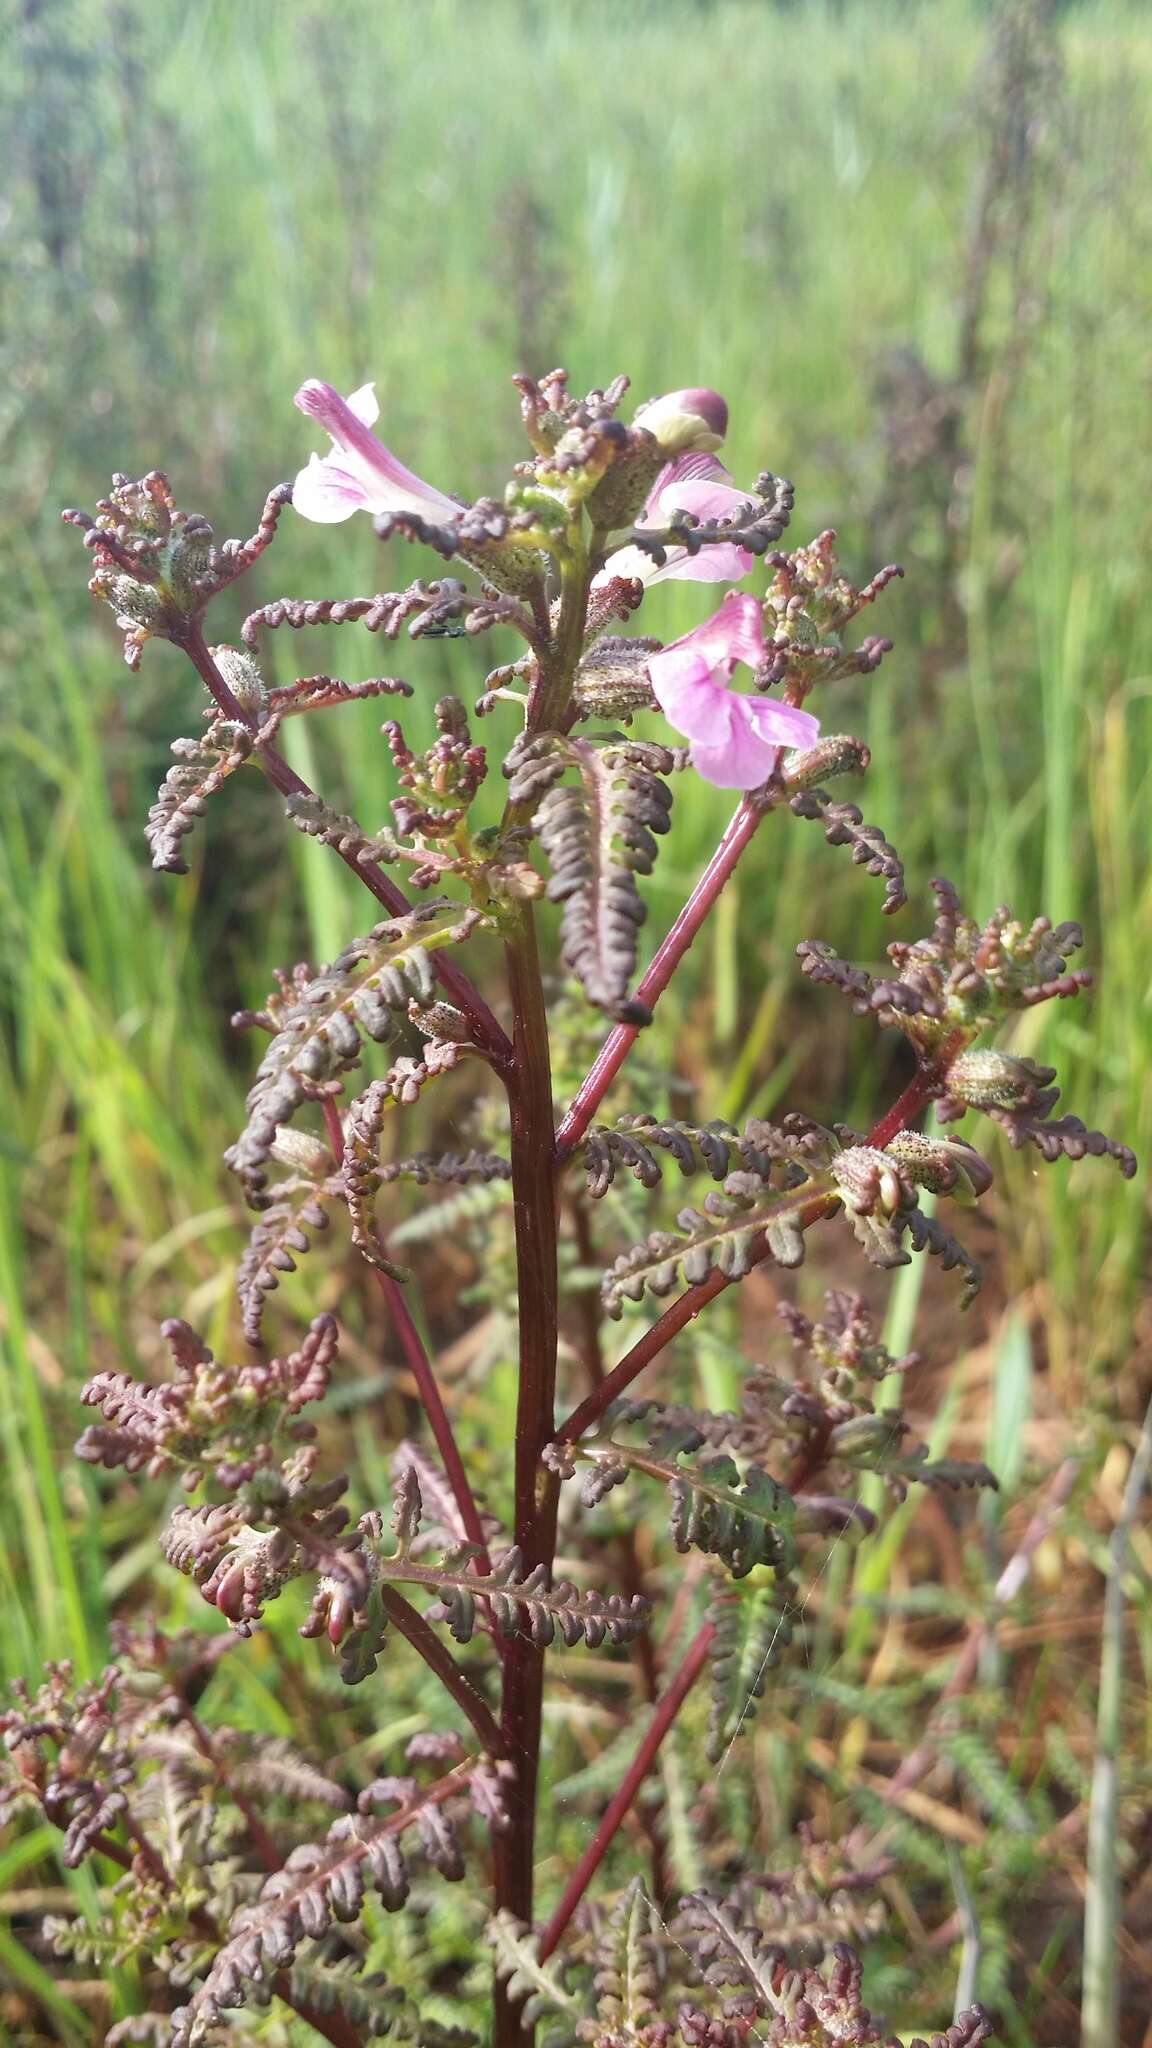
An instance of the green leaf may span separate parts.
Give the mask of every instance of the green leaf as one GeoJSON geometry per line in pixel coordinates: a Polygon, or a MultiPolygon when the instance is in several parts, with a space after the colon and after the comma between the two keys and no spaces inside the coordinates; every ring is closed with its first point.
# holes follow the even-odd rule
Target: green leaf
{"type": "Polygon", "coordinates": [[[751,1587],[722,1584],[715,1591],[707,1613],[716,1632],[710,1664],[711,1705],[705,1755],[714,1764],[722,1763],[730,1746],[753,1720],[769,1674],[788,1645],[793,1631],[792,1610],[795,1589],[790,1580],[782,1578],[772,1585],[751,1587]]]}
{"type": "Polygon", "coordinates": [[[677,1215],[677,1233],[660,1230],[617,1258],[602,1281],[602,1299],[607,1314],[618,1319],[627,1300],[640,1301],[647,1292],[661,1298],[679,1284],[696,1285],[718,1271],[731,1281],[744,1278],[765,1248],[780,1266],[797,1267],[804,1259],[804,1210],[833,1191],[826,1177],[812,1177],[790,1193],[782,1194],[757,1175],[740,1170],[729,1175],[721,1188],[706,1195],[700,1210],[686,1208],[677,1215]]]}

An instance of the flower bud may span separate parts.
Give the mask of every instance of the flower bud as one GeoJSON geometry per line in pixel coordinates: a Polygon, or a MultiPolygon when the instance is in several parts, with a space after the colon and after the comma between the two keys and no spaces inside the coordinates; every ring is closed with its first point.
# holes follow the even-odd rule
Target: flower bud
{"type": "Polygon", "coordinates": [[[268,693],[253,656],[224,643],[211,648],[210,652],[225,682],[243,711],[250,717],[260,719],[266,706],[268,693]]]}
{"type": "Polygon", "coordinates": [[[832,1161],[831,1174],[846,1208],[855,1214],[868,1215],[877,1213],[892,1215],[905,1205],[909,1197],[896,1161],[885,1151],[864,1144],[845,1149],[832,1161]]]}
{"type": "Polygon", "coordinates": [[[271,1148],[271,1156],[297,1173],[313,1178],[322,1178],[332,1168],[332,1157],[328,1146],[317,1137],[287,1125],[280,1125],[277,1129],[271,1148]]]}
{"type": "Polygon", "coordinates": [[[507,540],[492,539],[487,541],[461,543],[457,553],[501,593],[530,600],[542,594],[544,559],[538,549],[507,540]]]}
{"type": "Polygon", "coordinates": [[[204,583],[211,575],[213,561],[212,532],[205,521],[189,521],[187,534],[173,542],[168,555],[166,583],[172,599],[178,609],[194,612],[201,608],[205,599],[204,583]]]}
{"type": "Polygon", "coordinates": [[[902,1131],[889,1140],[887,1150],[911,1182],[939,1194],[946,1194],[963,1203],[971,1203],[992,1185],[993,1174],[986,1161],[974,1148],[963,1141],[931,1138],[914,1131],[902,1131]]]}
{"type": "Polygon", "coordinates": [[[667,462],[666,452],[653,435],[642,428],[627,435],[616,450],[614,459],[589,496],[588,509],[595,525],[606,532],[629,526],[642,512],[652,488],[667,462]]]}
{"type": "Polygon", "coordinates": [[[854,1461],[889,1454],[895,1450],[906,1431],[906,1426],[901,1419],[890,1414],[859,1414],[834,1427],[829,1440],[828,1451],[831,1458],[843,1457],[854,1461]]]}
{"type": "Polygon", "coordinates": [[[851,735],[833,734],[820,737],[809,749],[784,751],[779,771],[781,781],[788,792],[803,792],[839,775],[863,773],[870,764],[871,752],[865,743],[851,735]]]}
{"type": "Polygon", "coordinates": [[[646,639],[609,635],[601,638],[583,658],[577,669],[574,683],[576,699],[582,713],[609,718],[629,718],[638,710],[655,708],[655,699],[647,672],[646,660],[649,653],[659,650],[659,643],[646,639]]]}
{"type": "Polygon", "coordinates": [[[946,1078],[947,1094],[967,1106],[981,1109],[1030,1107],[1055,1078],[1055,1069],[1045,1067],[1026,1057],[1013,1055],[990,1048],[962,1053],[949,1067],[946,1078]]]}
{"type": "Polygon", "coordinates": [[[124,630],[133,625],[151,629],[160,616],[163,607],[161,596],[154,585],[142,582],[122,573],[102,584],[97,594],[104,596],[117,616],[117,622],[124,630]]]}
{"type": "Polygon", "coordinates": [[[672,392],[652,400],[638,408],[633,425],[643,428],[652,435],[666,459],[690,451],[711,452],[720,446],[726,436],[728,424],[728,406],[720,394],[710,388],[694,387],[672,392]]]}

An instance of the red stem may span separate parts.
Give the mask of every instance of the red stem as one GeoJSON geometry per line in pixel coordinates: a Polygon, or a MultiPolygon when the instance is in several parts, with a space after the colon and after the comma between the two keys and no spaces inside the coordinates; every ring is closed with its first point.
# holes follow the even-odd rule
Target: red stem
{"type": "MultiPolygon", "coordinates": [[[[664,1348],[712,1300],[734,1282],[716,1270],[706,1280],[690,1288],[672,1304],[560,1426],[556,1433],[557,1441],[576,1442],[664,1348]]],[[[947,1039],[930,1065],[921,1068],[870,1132],[866,1143],[881,1149],[912,1120],[939,1089],[949,1060],[955,1056],[958,1033],[947,1039]]],[[[805,1228],[830,1206],[831,1197],[815,1199],[802,1220],[805,1228]]],[[[768,1244],[762,1240],[751,1252],[750,1264],[754,1266],[770,1256],[768,1244]]]]}
{"type": "MultiPolygon", "coordinates": [[[[658,1749],[709,1656],[715,1633],[712,1623],[703,1624],[667,1690],[659,1700],[648,1729],[590,1844],[578,1861],[540,1941],[538,1953],[542,1963],[554,1952],[655,1760],[658,1749]]],[[[686,1291],[577,1408],[557,1434],[564,1441],[575,1442],[607,1406],[701,1309],[731,1283],[725,1275],[714,1272],[707,1280],[686,1291]]],[[[920,1111],[939,1084],[940,1071],[948,1056],[947,1047],[933,1067],[921,1069],[869,1135],[869,1143],[882,1147],[920,1111]]],[[[582,1126],[573,1114],[593,1079],[591,1074],[569,1116],[577,1142],[595,1109],[594,1101],[582,1126]]],[[[812,1470],[822,1461],[824,1445],[812,1459],[812,1470]]],[[[769,1255],[766,1244],[753,1255],[759,1260],[769,1255]]],[[[812,1204],[816,1215],[824,1204],[812,1204]]]]}
{"type": "MultiPolygon", "coordinates": [[[[455,1438],[434,1371],[399,1282],[379,1268],[372,1267],[373,1276],[387,1304],[429,1422],[469,1542],[476,1546],[481,1555],[474,1561],[485,1576],[491,1569],[482,1521],[455,1438]]],[[[344,1157],[343,1132],[338,1109],[331,1097],[324,1097],[322,1107],[331,1148],[338,1168],[344,1157]]]]}
{"type": "Polygon", "coordinates": [[[433,1369],[399,1283],[379,1268],[373,1268],[374,1277],[393,1317],[405,1356],[413,1375],[470,1544],[475,1545],[479,1554],[473,1561],[484,1577],[491,1572],[491,1564],[481,1518],[433,1369]]]}
{"type": "Polygon", "coordinates": [[[905,1088],[883,1117],[872,1127],[867,1140],[868,1145],[880,1149],[885,1148],[894,1136],[906,1128],[939,1090],[948,1065],[963,1042],[963,1034],[956,1033],[949,1036],[930,1063],[919,1068],[905,1088]]]}
{"type": "Polygon", "coordinates": [[[671,1683],[658,1701],[648,1729],[615,1795],[609,1804],[591,1842],[577,1862],[560,1901],[542,1934],[538,1954],[542,1963],[553,1953],[651,1768],[660,1747],[697,1677],[708,1661],[715,1633],[712,1623],[705,1623],[693,1640],[671,1683]]]}
{"type": "MultiPolygon", "coordinates": [[[[555,1427],[555,1384],[558,1327],[557,1200],[548,1023],[541,982],[533,917],[528,906],[506,951],[515,1035],[516,1071],[508,1090],[516,1245],[519,1351],[514,1483],[514,1534],[527,1568],[553,1564],[559,1481],[541,1467],[541,1455],[555,1427]]],[[[502,1725],[509,1755],[515,1759],[517,1776],[509,1797],[510,1825],[494,1841],[497,1904],[525,1923],[532,1921],[535,1831],[544,1685],[544,1648],[523,1632],[508,1639],[504,1663],[502,1725]]],[[[508,2048],[532,2036],[521,2017],[520,2004],[498,1977],[494,1989],[494,2048],[508,2048]]]]}
{"type": "MultiPolygon", "coordinates": [[[[505,1076],[509,1112],[518,1302],[518,1377],[514,1459],[514,1536],[529,1570],[541,1565],[552,1570],[560,1481],[540,1468],[543,1449],[554,1431],[558,1322],[558,1212],[549,1028],[532,907],[526,903],[505,948],[514,1033],[514,1066],[505,1076]]],[[[508,1642],[503,1671],[502,1726],[517,1772],[509,1803],[509,1825],[494,1841],[495,1904],[527,1924],[533,1919],[533,1873],[544,1684],[544,1648],[520,1632],[508,1642]]],[[[530,701],[528,732],[562,728],[583,641],[590,576],[589,560],[578,551],[562,567],[560,611],[538,663],[530,701]]],[[[516,2048],[532,2039],[534,2028],[523,2019],[522,2002],[497,1970],[493,1987],[493,2048],[516,2048]]],[[[512,823],[517,807],[510,805],[505,822],[512,823]]]]}
{"type": "Polygon", "coordinates": [[[542,989],[534,922],[529,908],[522,917],[519,932],[506,948],[509,988],[514,1016],[516,1080],[509,1090],[510,1147],[516,1240],[519,1331],[519,1370],[515,1470],[515,1538],[529,1564],[551,1559],[536,1557],[540,1457],[553,1431],[558,1311],[557,1245],[558,1217],[553,1153],[554,1131],[548,1022],[542,989]]]}
{"type": "MultiPolygon", "coordinates": [[[[512,1047],[507,1035],[472,982],[447,954],[435,950],[430,959],[445,995],[468,1017],[477,1044],[503,1073],[511,1067],[512,1047]]],[[[212,657],[198,624],[192,624],[177,643],[188,655],[216,704],[228,717],[256,730],[257,720],[240,706],[212,657]]],[[[339,855],[379,902],[394,916],[408,914],[413,907],[401,889],[373,862],[360,862],[353,854],[339,855]]],[[[273,745],[263,744],[256,750],[269,780],[282,796],[315,794],[273,745]]]]}
{"type": "Polygon", "coordinates": [[[671,1305],[562,1424],[557,1432],[557,1440],[574,1443],[598,1420],[605,1410],[688,1323],[730,1283],[720,1271],[714,1271],[706,1280],[690,1288],[671,1305]]]}
{"type": "MultiPolygon", "coordinates": [[[[743,798],[707,866],[637,986],[634,997],[652,1010],[695,938],[771,804],[762,794],[749,793],[743,798]]],[[[639,1026],[618,1023],[609,1033],[556,1132],[557,1157],[566,1158],[582,1138],[639,1033],[639,1026]]]]}
{"type": "Polygon", "coordinates": [[[389,1619],[441,1681],[470,1721],[485,1750],[494,1757],[503,1755],[505,1746],[500,1728],[493,1714],[472,1682],[430,1626],[412,1605],[391,1586],[385,1585],[381,1587],[381,1600],[389,1619]]]}

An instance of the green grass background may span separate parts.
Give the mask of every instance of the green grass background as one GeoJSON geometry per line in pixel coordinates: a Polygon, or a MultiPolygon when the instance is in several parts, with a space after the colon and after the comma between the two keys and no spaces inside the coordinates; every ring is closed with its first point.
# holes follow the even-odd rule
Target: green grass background
{"type": "MultiPolygon", "coordinates": [[[[110,1508],[66,1455],[83,1374],[127,1355],[163,1312],[225,1330],[241,1219],[217,1158],[234,1125],[249,1049],[228,1044],[227,1015],[302,949],[327,957],[364,917],[336,863],[286,834],[257,785],[227,793],[201,835],[208,863],[184,881],[150,875],[140,830],[173,737],[197,726],[197,694],[177,657],[153,646],[133,678],[84,587],[87,558],[55,514],[157,464],[221,532],[247,531],[264,493],[316,445],[290,398],[303,376],[378,384],[384,434],[407,462],[450,489],[495,490],[519,451],[510,370],[565,363],[579,387],[628,371],[638,397],[679,384],[716,384],[733,410],[727,458],[739,478],[767,465],[796,480],[795,541],[834,524],[856,581],[893,556],[909,573],[867,625],[898,643],[880,673],[822,707],[825,726],[862,732],[877,756],[861,801],[906,857],[914,898],[894,936],[923,929],[928,875],[949,873],[981,914],[996,904],[1085,922],[1095,993],[1028,1019],[1017,1046],[1059,1065],[1068,1107],[1147,1152],[1152,1129],[1149,866],[1152,219],[1152,20],[1117,0],[1056,10],[1029,123],[1014,126],[994,69],[995,9],[943,0],[544,3],[540,0],[152,0],[5,0],[0,115],[11,172],[0,207],[1,684],[0,689],[0,1428],[10,1481],[0,1506],[0,1672],[32,1668],[48,1653],[99,1665],[107,1610],[151,1567],[153,1517],[110,1508]],[[1005,149],[973,367],[961,359],[990,164],[1005,149]],[[909,406],[933,440],[912,459],[909,406]]],[[[709,937],[691,957],[680,1011],[709,1024],[729,1115],[777,1102],[861,1119],[892,1090],[888,1048],[794,985],[793,946],[813,934],[874,960],[885,942],[874,886],[808,828],[775,821],[754,848],[709,937]]],[[[1144,1196],[1097,1162],[1045,1171],[1003,1159],[994,1301],[1023,1300],[1043,1359],[1076,1401],[1101,1391],[1135,1347],[1146,1249],[1144,1196]]],[[[366,522],[320,530],[290,517],[245,599],[395,588],[424,565],[380,554],[366,522]]],[[[485,650],[450,641],[389,650],[347,634],[273,645],[274,674],[395,667],[433,694],[479,687],[485,650]]],[[[363,706],[312,738],[313,768],[327,791],[374,825],[391,793],[377,715],[363,706]]],[[[677,835],[655,881],[650,931],[663,929],[727,815],[724,798],[701,788],[678,806],[677,835]]],[[[700,592],[654,593],[644,628],[672,633],[701,613],[700,592]]]]}

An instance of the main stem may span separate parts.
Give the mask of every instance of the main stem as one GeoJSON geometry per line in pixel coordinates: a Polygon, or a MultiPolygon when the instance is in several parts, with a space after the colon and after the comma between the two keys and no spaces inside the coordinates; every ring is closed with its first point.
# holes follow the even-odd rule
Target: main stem
{"type": "MultiPolygon", "coordinates": [[[[553,1565],[559,1485],[542,1465],[542,1454],[554,1431],[558,1319],[558,1199],[549,1034],[533,910],[525,903],[506,945],[508,984],[514,1022],[512,1065],[508,1087],[519,1319],[519,1362],[514,1475],[514,1534],[527,1568],[553,1565]]],[[[516,1771],[509,1826],[495,1844],[496,1905],[527,1924],[532,1921],[534,1849],[544,1682],[544,1648],[520,1633],[508,1643],[504,1664],[502,1733],[516,1771]]],[[[561,730],[582,648],[590,573],[587,556],[579,548],[563,571],[560,607],[550,648],[540,661],[529,717],[529,731],[561,730]]],[[[532,2030],[522,2022],[520,2003],[495,1979],[493,2048],[522,2048],[532,2030]]]]}
{"type": "MultiPolygon", "coordinates": [[[[509,1091],[511,1155],[519,1311],[519,1365],[514,1474],[514,1534],[527,1568],[553,1564],[558,1486],[545,1475],[540,1458],[554,1428],[558,1293],[556,1177],[553,1164],[554,1126],[547,1022],[531,909],[525,905],[517,934],[506,946],[514,1018],[515,1076],[509,1091]]],[[[506,1750],[517,1768],[508,1829],[495,1840],[496,1905],[530,1924],[533,1911],[533,1871],[544,1674],[544,1649],[522,1633],[508,1642],[504,1664],[502,1729],[506,1750]]],[[[494,2048],[520,2048],[526,2037],[519,2006],[498,1978],[494,1985],[494,2048]]]]}

